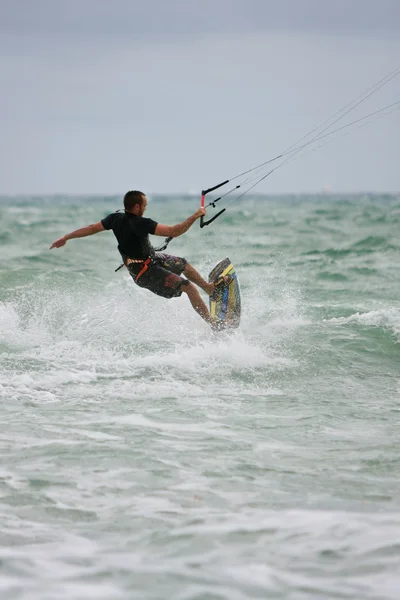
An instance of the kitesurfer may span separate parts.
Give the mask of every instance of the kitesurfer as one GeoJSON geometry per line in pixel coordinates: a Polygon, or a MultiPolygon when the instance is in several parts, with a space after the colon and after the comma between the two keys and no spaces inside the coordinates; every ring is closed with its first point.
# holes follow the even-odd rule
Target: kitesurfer
{"type": "Polygon", "coordinates": [[[149,240],[149,235],[166,236],[172,238],[178,237],[188,231],[195,221],[206,214],[205,208],[200,208],[184,221],[173,226],[162,224],[143,216],[147,206],[147,199],[145,194],[136,190],[127,192],[124,197],[124,212],[113,212],[98,222],[71,232],[58,239],[51,245],[50,249],[63,247],[69,239],[86,237],[105,230],[112,230],[118,242],[118,248],[124,264],[137,285],[165,298],[177,297],[186,293],[195,311],[207,322],[211,323],[210,314],[195,285],[199,286],[207,295],[212,295],[217,286],[229,284],[228,275],[215,283],[208,283],[202,277],[186,259],[155,251],[149,240]]]}

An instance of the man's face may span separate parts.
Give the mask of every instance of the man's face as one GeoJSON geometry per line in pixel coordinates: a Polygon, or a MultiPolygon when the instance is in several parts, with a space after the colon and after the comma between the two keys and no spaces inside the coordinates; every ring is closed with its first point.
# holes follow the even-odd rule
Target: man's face
{"type": "Polygon", "coordinates": [[[144,216],[143,215],[147,207],[147,198],[144,194],[142,197],[142,203],[140,207],[140,211],[139,212],[140,216],[144,216]]]}
{"type": "Polygon", "coordinates": [[[142,203],[141,205],[137,204],[134,207],[132,213],[138,216],[143,216],[144,213],[147,207],[147,198],[144,194],[142,197],[142,203]]]}

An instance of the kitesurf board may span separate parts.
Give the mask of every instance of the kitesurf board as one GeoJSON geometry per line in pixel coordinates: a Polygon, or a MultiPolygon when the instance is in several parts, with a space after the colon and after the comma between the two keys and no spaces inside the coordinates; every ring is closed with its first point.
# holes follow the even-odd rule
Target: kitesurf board
{"type": "Polygon", "coordinates": [[[216,265],[209,275],[209,282],[216,282],[226,275],[231,277],[229,284],[222,283],[218,286],[213,294],[209,297],[210,313],[212,321],[212,328],[219,331],[229,329],[235,329],[240,325],[241,305],[240,288],[236,272],[229,258],[225,258],[216,265]]]}

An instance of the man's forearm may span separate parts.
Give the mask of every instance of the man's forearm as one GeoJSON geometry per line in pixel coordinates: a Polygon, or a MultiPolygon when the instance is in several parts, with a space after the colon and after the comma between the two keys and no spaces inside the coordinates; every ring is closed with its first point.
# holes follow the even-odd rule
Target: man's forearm
{"type": "Polygon", "coordinates": [[[172,226],[172,237],[177,237],[185,233],[193,224],[197,219],[196,215],[191,215],[190,217],[183,222],[179,224],[172,226]]]}
{"type": "Polygon", "coordinates": [[[95,234],[96,232],[93,225],[90,225],[73,231],[65,235],[64,238],[67,240],[78,238],[86,237],[95,234]]]}

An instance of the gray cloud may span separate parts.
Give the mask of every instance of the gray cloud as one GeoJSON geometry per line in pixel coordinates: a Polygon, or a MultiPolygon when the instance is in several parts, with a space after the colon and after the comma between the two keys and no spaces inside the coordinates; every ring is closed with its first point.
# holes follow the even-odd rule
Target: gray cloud
{"type": "Polygon", "coordinates": [[[11,34],[34,34],[111,35],[132,36],[139,39],[158,37],[164,39],[179,35],[197,35],[279,31],[363,32],[369,35],[398,32],[400,28],[400,2],[396,0],[187,0],[148,0],[141,2],[134,0],[73,0],[66,2],[59,0],[2,0],[0,4],[0,32],[11,34]]]}
{"type": "MultiPolygon", "coordinates": [[[[394,34],[398,29],[400,1],[318,0],[247,0],[158,0],[148,0],[143,6],[132,0],[80,0],[0,0],[0,79],[3,92],[0,96],[0,193],[82,192],[113,193],[133,186],[150,191],[173,191],[198,190],[277,154],[399,65],[400,36],[394,34]]],[[[398,112],[277,171],[257,189],[272,192],[317,190],[327,183],[337,190],[399,190],[399,116],[398,112]]],[[[355,118],[398,100],[400,75],[362,106],[355,118]]]]}

